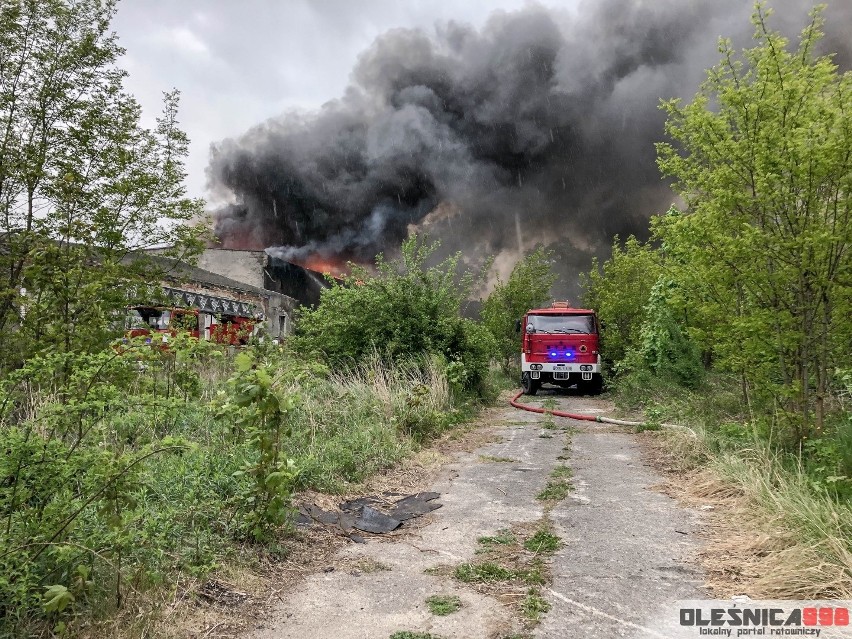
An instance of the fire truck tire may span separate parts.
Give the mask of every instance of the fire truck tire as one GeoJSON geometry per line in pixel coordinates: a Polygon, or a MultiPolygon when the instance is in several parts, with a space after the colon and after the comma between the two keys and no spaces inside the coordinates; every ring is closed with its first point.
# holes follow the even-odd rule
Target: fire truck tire
{"type": "Polygon", "coordinates": [[[522,376],[522,386],[524,394],[533,396],[537,394],[541,384],[540,380],[532,379],[529,373],[525,372],[522,376]]]}
{"type": "Polygon", "coordinates": [[[593,395],[600,395],[603,389],[603,384],[602,375],[598,374],[594,374],[591,381],[583,382],[580,384],[579,388],[584,394],[593,395]]]}

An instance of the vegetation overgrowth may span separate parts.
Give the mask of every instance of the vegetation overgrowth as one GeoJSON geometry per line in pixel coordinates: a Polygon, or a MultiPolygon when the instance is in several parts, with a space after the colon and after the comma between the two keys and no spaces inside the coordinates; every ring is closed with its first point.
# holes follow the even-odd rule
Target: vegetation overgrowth
{"type": "MultiPolygon", "coordinates": [[[[175,256],[190,258],[201,247],[200,202],[186,198],[182,185],[187,141],[177,122],[178,93],[167,93],[163,115],[153,131],[140,127],[140,106],[122,90],[121,50],[108,28],[116,3],[98,0],[31,2],[0,0],[0,73],[0,272],[0,531],[0,637],[90,634],[122,609],[135,608],[127,634],[143,635],[155,610],[153,593],[168,591],[182,575],[202,579],[245,552],[285,553],[293,516],[292,496],[300,490],[342,491],[391,466],[495,396],[488,368],[495,360],[510,372],[519,350],[513,322],[526,310],[549,301],[551,255],[541,248],[526,256],[483,304],[482,323],[466,319],[462,311],[486,273],[467,271],[459,254],[434,265],[435,247],[415,237],[403,243],[398,260],[379,257],[374,269],[361,268],[324,292],[318,308],[304,310],[295,335],[285,346],[259,341],[238,353],[176,333],[164,347],[122,338],[122,312],[140,295],[157,291],[161,275],[136,252],[150,245],[170,244],[175,256]]],[[[587,275],[585,305],[597,309],[606,326],[602,340],[619,402],[644,408],[653,423],[684,419],[701,433],[681,458],[694,467],[712,465],[789,533],[790,544],[833,575],[824,585],[800,570],[787,591],[765,587],[768,594],[852,597],[852,509],[852,293],[852,112],[852,77],[815,53],[820,36],[818,10],[796,49],[766,25],[769,12],[759,3],[755,14],[756,46],[739,56],[723,41],[723,56],[692,103],[665,102],[671,143],[659,145],[659,168],[672,179],[684,205],[652,220],[650,242],[616,240],[611,258],[587,275]]],[[[473,583],[518,578],[530,587],[543,581],[537,568],[519,573],[492,562],[461,565],[456,577],[473,583]]],[[[565,472],[559,471],[539,498],[556,501],[571,489],[565,472]]],[[[546,609],[535,589],[526,603],[531,618],[546,609]]],[[[494,536],[491,549],[509,539],[494,536]]]]}
{"type": "Polygon", "coordinates": [[[174,331],[167,344],[123,339],[126,307],[157,299],[164,274],[139,251],[155,246],[168,255],[191,262],[205,241],[201,202],[187,198],[183,184],[188,140],[178,124],[178,92],[165,95],[163,114],[152,131],[141,126],[140,104],[123,89],[122,50],[110,28],[116,0],[0,1],[0,333],[0,637],[95,634],[124,610],[133,610],[125,635],[146,635],[158,594],[168,593],[181,578],[203,579],[245,553],[286,554],[295,492],[305,489],[339,492],[396,463],[443,430],[470,417],[478,405],[496,395],[488,374],[496,342],[488,328],[461,315],[483,273],[467,271],[457,254],[435,266],[427,266],[435,247],[412,237],[395,261],[384,260],[326,291],[318,308],[304,311],[297,336],[281,347],[261,339],[239,353],[174,331]]]}
{"type": "Polygon", "coordinates": [[[0,475],[5,478],[0,496],[0,602],[0,636],[16,637],[66,631],[95,623],[130,603],[145,608],[147,591],[171,583],[180,573],[202,578],[252,545],[261,544],[270,554],[284,550],[292,516],[291,494],[305,488],[338,492],[399,461],[424,441],[469,415],[461,400],[452,397],[445,367],[435,360],[384,360],[373,354],[345,373],[309,362],[270,345],[255,345],[232,357],[214,344],[177,336],[166,351],[140,342],[90,355],[37,356],[4,381],[0,433],[5,454],[0,461],[0,475]]]}
{"type": "Polygon", "coordinates": [[[691,103],[663,102],[671,142],[657,145],[661,171],[672,178],[684,205],[652,219],[650,240],[644,244],[631,237],[622,245],[616,237],[612,257],[584,277],[585,304],[597,309],[605,326],[602,337],[614,397],[626,409],[643,408],[651,427],[663,421],[683,421],[699,432],[697,441],[675,443],[691,452],[681,457],[690,469],[712,467],[751,501],[751,509],[774,522],[775,534],[795,550],[772,556],[805,557],[833,573],[825,579],[804,564],[778,571],[755,587],[765,596],[850,596],[852,567],[852,415],[849,404],[852,391],[852,134],[852,72],[840,73],[829,57],[817,55],[822,17],[818,7],[795,48],[769,25],[771,12],[760,2],[754,12],[755,45],[739,55],[726,40],[721,43],[722,58],[691,103]]]}

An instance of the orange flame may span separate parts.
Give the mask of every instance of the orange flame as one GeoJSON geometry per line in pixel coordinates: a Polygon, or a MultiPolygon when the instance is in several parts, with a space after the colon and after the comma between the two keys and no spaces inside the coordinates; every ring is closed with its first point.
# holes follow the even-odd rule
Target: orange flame
{"type": "Polygon", "coordinates": [[[345,263],[332,258],[317,256],[310,256],[299,261],[298,263],[305,268],[325,274],[329,274],[335,277],[342,277],[348,270],[345,263]]]}

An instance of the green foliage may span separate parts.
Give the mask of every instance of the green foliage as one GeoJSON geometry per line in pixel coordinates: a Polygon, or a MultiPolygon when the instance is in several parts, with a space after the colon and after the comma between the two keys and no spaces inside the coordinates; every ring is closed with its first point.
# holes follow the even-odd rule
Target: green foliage
{"type": "Polygon", "coordinates": [[[485,562],[480,564],[464,563],[458,566],[455,571],[455,578],[466,583],[484,583],[500,581],[507,581],[516,577],[516,572],[492,562],[485,562]]]}
{"type": "Polygon", "coordinates": [[[491,536],[484,536],[477,539],[478,543],[486,547],[494,545],[507,545],[516,543],[517,539],[507,528],[502,530],[498,531],[497,535],[491,536]]]}
{"type": "Polygon", "coordinates": [[[122,328],[115,322],[132,297],[133,287],[140,293],[154,272],[140,261],[126,259],[134,251],[156,245],[173,245],[175,254],[190,255],[199,248],[200,230],[188,224],[202,213],[202,203],[185,198],[183,161],[189,144],[177,121],[178,92],[166,93],[163,114],[152,131],[140,126],[140,105],[122,87],[126,73],[116,65],[123,52],[109,26],[116,2],[95,0],[27,2],[0,0],[0,172],[0,332],[16,338],[3,340],[0,350],[0,370],[18,367],[31,353],[99,349],[122,328]]]}
{"type": "Polygon", "coordinates": [[[713,351],[719,365],[742,376],[748,401],[786,413],[784,439],[794,447],[824,424],[832,370],[851,366],[852,296],[849,285],[852,233],[852,112],[848,107],[852,93],[852,73],[840,73],[828,57],[817,57],[822,17],[818,8],[793,51],[785,38],[767,26],[768,11],[758,3],[754,16],[756,45],[738,56],[727,40],[722,42],[723,61],[711,70],[699,94],[685,107],[677,99],[665,103],[667,131],[676,144],[658,144],[659,166],[665,174],[675,177],[675,186],[686,203],[686,211],[657,218],[653,228],[665,251],[667,275],[677,281],[692,333],[704,349],[713,351]]]}
{"type": "MultiPolygon", "coordinates": [[[[155,582],[171,561],[188,565],[209,564],[212,550],[204,550],[208,529],[221,512],[215,504],[228,492],[204,483],[205,471],[192,461],[202,457],[198,448],[178,435],[178,416],[186,423],[196,417],[181,400],[161,394],[161,390],[177,388],[175,362],[188,354],[165,356],[161,350],[131,343],[119,349],[80,355],[61,353],[33,358],[2,382],[5,400],[0,409],[0,446],[5,452],[0,461],[0,542],[6,551],[0,555],[0,608],[5,622],[0,623],[0,635],[44,614],[63,625],[95,600],[106,610],[121,604],[129,589],[155,582]],[[182,511],[180,500],[159,502],[160,490],[175,490],[174,480],[197,485],[190,514],[182,511]],[[193,467],[192,480],[174,471],[175,464],[161,464],[165,458],[177,458],[193,467]],[[184,546],[192,537],[199,543],[193,550],[184,546]],[[173,471],[148,475],[151,467],[173,471]],[[121,416],[121,428],[112,428],[112,420],[121,416]]],[[[222,465],[219,460],[206,470],[218,472],[222,465]]]]}
{"type": "Polygon", "coordinates": [[[274,367],[257,361],[250,351],[244,351],[235,359],[236,371],[226,385],[226,401],[218,407],[217,417],[233,428],[237,437],[246,441],[256,457],[234,473],[235,477],[249,476],[252,484],[237,498],[238,510],[242,515],[240,528],[255,541],[267,541],[291,516],[290,499],[298,472],[292,459],[285,459],[282,451],[284,439],[289,432],[288,417],[297,405],[298,397],[293,393],[283,393],[273,387],[274,367]]]}
{"type": "Polygon", "coordinates": [[[552,554],[558,550],[561,545],[560,538],[547,529],[540,529],[531,537],[524,541],[524,548],[531,552],[538,554],[552,554]]]}
{"type": "Polygon", "coordinates": [[[431,613],[437,616],[446,616],[456,612],[461,609],[462,605],[461,599],[457,596],[453,595],[434,595],[426,598],[426,603],[431,613]]]}
{"type": "Polygon", "coordinates": [[[548,502],[557,502],[564,499],[572,489],[570,482],[562,478],[555,478],[547,482],[543,490],[536,495],[536,500],[548,502]]]}
{"type": "Polygon", "coordinates": [[[629,236],[623,246],[616,235],[613,242],[611,257],[600,266],[595,258],[590,273],[581,275],[581,283],[584,289],[583,305],[597,311],[599,319],[604,324],[601,334],[601,345],[602,357],[611,365],[624,359],[626,355],[640,344],[640,330],[645,322],[648,302],[653,287],[661,275],[662,263],[661,255],[649,245],[640,243],[634,236],[629,236]]]}
{"type": "Polygon", "coordinates": [[[494,349],[493,338],[488,330],[460,316],[461,308],[469,297],[475,282],[473,274],[461,270],[461,256],[457,254],[432,267],[425,266],[438,244],[426,245],[413,236],[404,243],[398,260],[386,263],[381,255],[377,258],[375,275],[359,267],[342,283],[323,291],[319,307],[304,312],[292,342],[294,349],[303,354],[321,354],[331,367],[351,367],[377,350],[393,360],[419,358],[438,354],[445,359],[447,376],[453,386],[459,389],[481,391],[494,349]]]}
{"type": "Polygon", "coordinates": [[[515,324],[528,310],[541,307],[550,299],[550,290],[558,277],[552,272],[552,252],[539,247],[516,264],[506,282],[498,281],[493,291],[483,303],[481,311],[482,321],[497,341],[496,353],[504,371],[508,373],[512,370],[512,364],[519,356],[521,348],[521,334],[515,330],[515,324]]]}
{"type": "Polygon", "coordinates": [[[430,633],[426,633],[406,631],[399,631],[390,635],[390,639],[442,639],[439,635],[435,635],[430,633]]]}
{"type": "Polygon", "coordinates": [[[703,375],[703,364],[697,347],[684,331],[676,319],[669,302],[672,291],[677,287],[673,282],[661,277],[651,290],[648,302],[644,310],[645,318],[640,331],[640,341],[637,349],[643,365],[658,375],[671,378],[681,385],[691,388],[698,387],[703,375]]]}
{"type": "Polygon", "coordinates": [[[573,475],[571,468],[569,466],[562,464],[558,465],[551,471],[550,476],[553,478],[559,478],[570,479],[573,475]]]}
{"type": "Polygon", "coordinates": [[[240,552],[244,538],[276,548],[287,534],[291,491],[302,488],[340,490],[400,460],[422,441],[465,419],[468,413],[455,408],[443,365],[436,360],[387,363],[374,356],[351,370],[331,375],[325,366],[288,355],[271,344],[253,346],[231,360],[222,347],[177,335],[165,350],[134,339],[102,352],[87,354],[56,353],[33,358],[1,382],[0,418],[0,547],[0,637],[27,635],[26,628],[65,627],[69,633],[96,613],[107,616],[130,601],[144,607],[144,593],[152,588],[169,587],[180,573],[201,579],[240,552]]]}
{"type": "Polygon", "coordinates": [[[551,609],[551,605],[541,596],[541,591],[537,588],[530,588],[521,605],[521,611],[525,618],[534,623],[539,622],[542,615],[546,613],[551,609]]]}

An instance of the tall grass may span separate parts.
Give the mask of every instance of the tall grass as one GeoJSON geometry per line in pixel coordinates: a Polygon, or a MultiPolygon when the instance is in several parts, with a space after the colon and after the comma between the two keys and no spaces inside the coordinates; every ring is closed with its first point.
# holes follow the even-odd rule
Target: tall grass
{"type": "Polygon", "coordinates": [[[802,453],[782,450],[772,439],[773,426],[751,420],[735,382],[711,375],[704,387],[695,392],[665,384],[646,375],[626,380],[615,396],[622,407],[657,410],[666,421],[677,421],[693,428],[699,437],[688,437],[676,431],[669,432],[664,440],[670,453],[669,462],[676,471],[693,476],[688,485],[693,494],[728,504],[725,525],[732,531],[724,553],[729,553],[727,570],[738,573],[751,597],[811,599],[822,598],[852,599],[852,505],[845,494],[837,492],[809,467],[802,453]]]}
{"type": "Polygon", "coordinates": [[[398,462],[425,439],[439,434],[445,429],[462,419],[464,413],[454,407],[446,376],[436,361],[431,360],[399,362],[389,362],[375,355],[353,368],[333,373],[324,379],[316,378],[307,383],[303,380],[284,382],[290,392],[299,393],[302,400],[294,417],[291,433],[285,444],[287,454],[295,460],[300,471],[299,484],[304,487],[327,491],[338,491],[398,462]]]}
{"type": "Polygon", "coordinates": [[[847,501],[839,501],[817,486],[801,466],[792,465],[788,459],[759,440],[754,440],[754,447],[713,454],[710,466],[720,477],[742,491],[744,517],[765,533],[760,548],[756,548],[753,588],[762,597],[805,599],[826,598],[852,599],[852,509],[847,501]]]}
{"type": "MultiPolygon", "coordinates": [[[[170,351],[108,352],[73,359],[53,357],[33,362],[2,387],[7,396],[0,417],[0,533],[0,637],[50,636],[53,628],[64,627],[69,634],[99,618],[112,618],[131,605],[152,614],[160,597],[183,578],[200,579],[245,553],[245,505],[255,486],[245,469],[255,467],[260,454],[257,442],[221,416],[220,405],[233,393],[240,393],[238,362],[210,344],[173,340],[170,351]],[[50,605],[44,589],[55,586],[60,598],[50,605]]],[[[292,408],[282,413],[283,435],[275,444],[297,471],[291,490],[343,491],[403,459],[424,442],[470,415],[451,391],[442,361],[430,359],[389,362],[375,355],[346,371],[325,372],[322,366],[292,359],[278,350],[258,348],[254,361],[272,376],[272,395],[292,401],[292,408]]],[[[286,546],[289,529],[285,524],[271,542],[273,551],[286,546]]],[[[240,411],[253,411],[250,403],[240,411]]]]}

